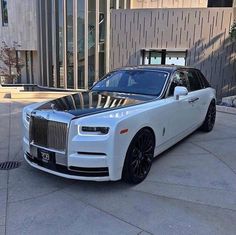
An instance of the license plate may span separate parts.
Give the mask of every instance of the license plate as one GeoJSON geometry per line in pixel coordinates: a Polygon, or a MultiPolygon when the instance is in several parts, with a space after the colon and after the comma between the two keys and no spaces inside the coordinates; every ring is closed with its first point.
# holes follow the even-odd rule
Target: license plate
{"type": "Polygon", "coordinates": [[[42,149],[38,149],[38,159],[43,162],[46,163],[54,163],[55,161],[55,153],[42,149]]]}

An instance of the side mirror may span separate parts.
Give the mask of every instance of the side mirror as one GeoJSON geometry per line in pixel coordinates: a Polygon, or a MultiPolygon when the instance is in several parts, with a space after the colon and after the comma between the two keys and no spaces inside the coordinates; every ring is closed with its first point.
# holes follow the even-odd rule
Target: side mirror
{"type": "Polygon", "coordinates": [[[176,86],[174,90],[174,96],[176,100],[179,100],[179,97],[182,96],[186,96],[188,93],[188,91],[186,87],[180,86],[176,86]]]}

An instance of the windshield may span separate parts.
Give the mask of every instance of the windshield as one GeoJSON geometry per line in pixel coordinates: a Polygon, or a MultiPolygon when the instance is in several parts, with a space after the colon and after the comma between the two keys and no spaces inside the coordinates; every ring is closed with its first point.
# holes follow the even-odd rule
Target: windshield
{"type": "Polygon", "coordinates": [[[99,81],[92,89],[92,91],[108,91],[113,92],[130,93],[146,95],[156,96],[160,95],[163,88],[168,77],[168,73],[160,71],[137,70],[120,70],[112,72],[106,76],[103,80],[99,81]]]}

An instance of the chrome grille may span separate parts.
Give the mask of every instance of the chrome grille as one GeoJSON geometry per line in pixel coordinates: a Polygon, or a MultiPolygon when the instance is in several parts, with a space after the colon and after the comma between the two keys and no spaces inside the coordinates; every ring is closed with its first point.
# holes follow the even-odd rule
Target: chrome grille
{"type": "Polygon", "coordinates": [[[66,147],[67,126],[67,125],[68,124],[59,122],[53,121],[48,120],[35,117],[32,117],[30,123],[30,138],[32,142],[36,145],[44,147],[51,149],[54,149],[60,151],[65,151],[66,147]]]}

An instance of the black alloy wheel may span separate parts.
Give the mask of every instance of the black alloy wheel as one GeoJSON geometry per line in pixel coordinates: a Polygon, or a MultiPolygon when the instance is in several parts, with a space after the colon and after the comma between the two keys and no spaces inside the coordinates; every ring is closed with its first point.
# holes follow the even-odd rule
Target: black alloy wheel
{"type": "Polygon", "coordinates": [[[201,127],[200,129],[203,131],[208,132],[210,132],[213,128],[215,123],[216,117],[216,108],[215,101],[212,101],[208,109],[204,122],[201,127]]]}
{"type": "Polygon", "coordinates": [[[139,131],[132,140],[127,152],[125,161],[123,169],[122,177],[126,182],[134,184],[137,184],[141,182],[145,179],[149,172],[151,167],[154,154],[155,142],[155,138],[151,130],[147,128],[144,128],[139,131]]]}

